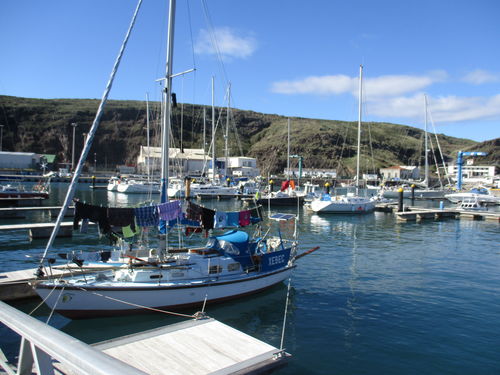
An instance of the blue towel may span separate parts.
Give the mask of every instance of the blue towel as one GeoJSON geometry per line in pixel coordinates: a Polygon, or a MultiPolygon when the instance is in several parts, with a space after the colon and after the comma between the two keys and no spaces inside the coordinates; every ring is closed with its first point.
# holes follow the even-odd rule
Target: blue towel
{"type": "Polygon", "coordinates": [[[135,208],[135,214],[137,225],[142,227],[153,226],[158,226],[159,224],[158,205],[153,205],[151,206],[147,206],[135,208]]]}
{"type": "Polygon", "coordinates": [[[227,212],[227,226],[230,227],[239,227],[239,212],[227,212]]]}

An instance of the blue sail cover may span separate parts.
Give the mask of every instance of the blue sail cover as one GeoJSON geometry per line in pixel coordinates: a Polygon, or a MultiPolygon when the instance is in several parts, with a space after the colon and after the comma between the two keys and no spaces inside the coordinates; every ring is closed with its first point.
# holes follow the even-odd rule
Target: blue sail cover
{"type": "Polygon", "coordinates": [[[241,264],[243,268],[247,267],[252,266],[251,253],[251,247],[256,245],[250,242],[248,233],[242,231],[234,230],[219,236],[214,237],[217,241],[218,248],[223,251],[224,254],[229,256],[241,264]]]}

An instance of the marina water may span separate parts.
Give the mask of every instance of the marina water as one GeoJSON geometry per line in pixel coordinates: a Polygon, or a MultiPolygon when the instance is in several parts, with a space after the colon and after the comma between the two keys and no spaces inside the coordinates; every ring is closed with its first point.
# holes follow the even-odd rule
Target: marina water
{"type": "MultiPolygon", "coordinates": [[[[500,374],[500,230],[497,222],[446,219],[442,221],[397,222],[393,214],[377,213],[365,215],[317,215],[300,209],[300,251],[320,246],[320,250],[300,259],[291,279],[291,290],[284,341],[286,350],[294,356],[280,374],[500,374]]],[[[279,348],[288,286],[281,284],[264,293],[222,304],[206,306],[208,315],[279,348]]],[[[158,313],[141,315],[73,321],[56,314],[51,317],[50,324],[88,344],[177,322],[180,318],[158,313]]],[[[34,267],[47,244],[45,240],[29,240],[25,231],[0,232],[0,272],[34,267]]],[[[145,196],[130,196],[98,190],[94,191],[81,183],[76,196],[89,203],[116,206],[133,205],[145,200],[145,196]]],[[[98,239],[95,229],[86,234],[76,233],[72,239],[57,238],[53,251],[92,250],[109,246],[104,239],[98,239]]],[[[3,326],[0,330],[0,346],[11,361],[18,354],[19,340],[17,335],[3,326]]],[[[50,205],[61,204],[68,184],[54,184],[50,205]]],[[[202,201],[206,206],[238,210],[240,201],[202,201]]],[[[47,214],[35,213],[22,220],[3,220],[2,224],[42,221],[49,221],[47,214]]],[[[28,314],[36,308],[40,299],[11,303],[28,314]]],[[[42,305],[32,315],[45,322],[51,311],[42,305]]],[[[421,202],[438,207],[440,202],[421,202]]],[[[289,208],[272,211],[296,212],[289,208]]]]}

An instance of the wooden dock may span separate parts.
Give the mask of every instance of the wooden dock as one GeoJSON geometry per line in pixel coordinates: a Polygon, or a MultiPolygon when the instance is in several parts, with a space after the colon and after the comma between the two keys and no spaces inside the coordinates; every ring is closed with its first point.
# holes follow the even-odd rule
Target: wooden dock
{"type": "Polygon", "coordinates": [[[218,374],[249,374],[268,373],[285,365],[289,355],[272,346],[243,333],[214,319],[207,318],[199,320],[192,320],[92,345],[97,349],[148,374],[191,375],[218,374]]]}
{"type": "Polygon", "coordinates": [[[283,350],[279,349],[202,314],[198,314],[195,319],[91,345],[86,344],[4,303],[0,303],[0,322],[21,336],[19,354],[15,359],[16,363],[9,362],[0,349],[0,374],[60,374],[67,375],[82,374],[105,375],[150,375],[186,375],[267,374],[286,365],[290,355],[283,350]]]}
{"type": "Polygon", "coordinates": [[[454,218],[480,220],[487,220],[500,222],[500,212],[476,211],[471,211],[455,209],[432,209],[417,207],[406,207],[406,210],[402,212],[395,212],[397,219],[401,221],[413,221],[429,219],[435,220],[439,220],[447,218],[454,218]]]}
{"type": "MultiPolygon", "coordinates": [[[[27,230],[29,238],[34,239],[38,239],[49,238],[55,226],[55,223],[30,223],[26,224],[20,224],[4,225],[0,225],[0,231],[27,230]]],[[[56,236],[59,237],[72,237],[73,231],[73,222],[61,222],[59,230],[56,236]]],[[[89,225],[93,225],[93,223],[89,223],[89,225]]]]}
{"type": "MultiPolygon", "coordinates": [[[[18,219],[25,218],[25,214],[27,213],[40,211],[45,212],[50,211],[50,217],[57,217],[61,208],[60,206],[48,206],[44,207],[40,206],[38,207],[6,207],[0,208],[0,218],[7,219],[18,219]]],[[[74,206],[69,206],[64,216],[74,216],[74,206]]]]}

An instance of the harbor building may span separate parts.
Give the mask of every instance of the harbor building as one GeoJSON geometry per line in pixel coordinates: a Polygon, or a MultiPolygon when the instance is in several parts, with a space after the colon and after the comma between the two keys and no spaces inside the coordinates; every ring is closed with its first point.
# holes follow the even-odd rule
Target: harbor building
{"type": "MultiPolygon", "coordinates": [[[[201,175],[205,164],[210,158],[210,156],[204,153],[204,149],[190,149],[186,148],[182,150],[179,148],[169,148],[169,172],[171,176],[178,175],[182,176],[191,175],[201,175]]],[[[137,159],[137,171],[146,175],[149,165],[151,173],[158,173],[161,169],[161,147],[151,147],[141,146],[139,155],[137,159]]]]}
{"type": "Polygon", "coordinates": [[[40,155],[35,153],[21,152],[14,152],[0,151],[0,169],[37,169],[40,163],[40,155]]]}
{"type": "Polygon", "coordinates": [[[400,180],[418,180],[420,177],[420,172],[418,166],[394,166],[386,168],[381,168],[380,171],[383,180],[391,181],[391,180],[395,181],[400,180]]]}
{"type": "MultiPolygon", "coordinates": [[[[467,160],[467,164],[462,166],[462,182],[465,184],[492,184],[499,177],[496,173],[496,166],[480,165],[474,165],[472,159],[467,160]]],[[[458,168],[456,164],[448,165],[448,173],[455,182],[457,178],[457,172],[458,168]]]]}

